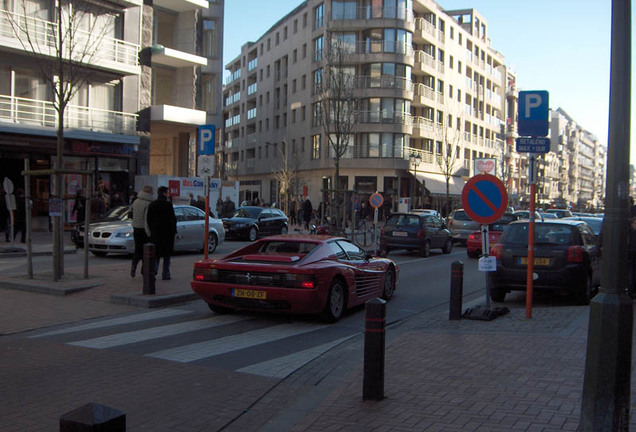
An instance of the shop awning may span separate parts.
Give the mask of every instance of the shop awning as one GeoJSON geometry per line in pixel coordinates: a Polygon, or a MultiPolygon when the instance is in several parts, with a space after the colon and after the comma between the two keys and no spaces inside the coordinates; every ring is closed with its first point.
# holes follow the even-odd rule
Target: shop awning
{"type": "MultiPolygon", "coordinates": [[[[442,174],[423,172],[417,172],[416,176],[418,181],[420,181],[427,190],[433,195],[446,195],[446,177],[442,174]]],[[[461,196],[462,190],[465,184],[461,177],[451,176],[449,183],[449,191],[450,195],[461,196]]]]}

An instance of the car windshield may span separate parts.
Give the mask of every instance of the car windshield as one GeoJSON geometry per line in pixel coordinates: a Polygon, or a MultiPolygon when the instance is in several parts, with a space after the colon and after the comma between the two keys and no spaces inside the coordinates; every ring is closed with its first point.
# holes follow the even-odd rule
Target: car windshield
{"type": "Polygon", "coordinates": [[[114,218],[123,219],[123,218],[128,211],[129,207],[127,206],[119,206],[108,211],[105,215],[105,217],[110,218],[114,218]]]}
{"type": "Polygon", "coordinates": [[[389,218],[386,223],[385,227],[405,227],[409,226],[418,227],[420,218],[416,215],[400,214],[402,215],[394,215],[389,218]]]}
{"type": "MultiPolygon", "coordinates": [[[[574,232],[571,226],[567,225],[541,223],[535,225],[535,245],[569,245],[576,244],[575,240],[574,232]]],[[[508,227],[504,233],[501,242],[505,245],[528,245],[528,224],[513,224],[508,227]]]]}
{"type": "Polygon", "coordinates": [[[288,241],[263,241],[258,250],[258,254],[274,254],[272,253],[281,254],[279,253],[288,254],[298,254],[305,255],[312,251],[318,244],[310,242],[288,241]]]}
{"type": "Polygon", "coordinates": [[[505,227],[513,221],[518,220],[518,216],[517,215],[509,214],[505,214],[505,215],[495,222],[489,225],[489,230],[494,231],[503,231],[505,227]]]}
{"type": "Polygon", "coordinates": [[[258,218],[258,217],[262,210],[261,208],[256,208],[243,207],[236,209],[236,210],[233,215],[233,217],[247,218],[254,218],[254,219],[258,218]]]}
{"type": "Polygon", "coordinates": [[[465,211],[457,211],[453,214],[452,218],[458,220],[467,221],[471,220],[467,214],[466,215],[465,211]]]}

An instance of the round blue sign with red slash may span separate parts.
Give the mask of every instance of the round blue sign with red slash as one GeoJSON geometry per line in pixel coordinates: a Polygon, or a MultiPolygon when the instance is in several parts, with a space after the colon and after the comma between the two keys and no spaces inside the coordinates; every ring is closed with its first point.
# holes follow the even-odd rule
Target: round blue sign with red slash
{"type": "Polygon", "coordinates": [[[376,192],[371,195],[369,201],[371,206],[376,209],[382,206],[384,202],[383,196],[379,193],[376,192]]]}
{"type": "Polygon", "coordinates": [[[472,220],[481,224],[489,224],[494,222],[501,218],[507,209],[508,201],[508,194],[502,181],[496,177],[489,174],[479,174],[469,179],[462,191],[462,204],[465,212],[472,220]]]}

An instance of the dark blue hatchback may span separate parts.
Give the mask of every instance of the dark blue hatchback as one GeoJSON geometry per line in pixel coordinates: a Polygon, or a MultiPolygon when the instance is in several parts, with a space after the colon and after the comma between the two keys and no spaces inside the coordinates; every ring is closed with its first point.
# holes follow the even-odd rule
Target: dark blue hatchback
{"type": "Polygon", "coordinates": [[[453,245],[450,231],[446,227],[445,223],[438,217],[432,214],[410,213],[394,213],[387,220],[381,231],[380,244],[381,250],[388,254],[392,250],[400,249],[415,250],[419,251],[423,258],[429,256],[431,248],[441,248],[444,253],[448,254],[452,251],[453,245]]]}

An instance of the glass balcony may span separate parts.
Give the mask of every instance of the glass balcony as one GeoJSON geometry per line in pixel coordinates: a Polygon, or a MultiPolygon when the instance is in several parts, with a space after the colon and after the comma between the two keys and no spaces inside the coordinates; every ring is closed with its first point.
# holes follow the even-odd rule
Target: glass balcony
{"type": "MultiPolygon", "coordinates": [[[[65,110],[64,121],[64,127],[70,129],[79,129],[88,131],[126,135],[137,135],[137,114],[106,110],[74,105],[68,105],[65,110]]],[[[31,99],[0,95],[0,122],[8,122],[28,126],[28,125],[56,129],[58,118],[53,102],[31,99]]]]}
{"type": "MultiPolygon", "coordinates": [[[[123,72],[127,74],[140,74],[139,58],[140,45],[122,40],[87,31],[76,29],[73,33],[72,59],[80,63],[95,66],[112,71],[123,72]]],[[[58,42],[58,28],[57,23],[2,10],[0,14],[0,46],[13,49],[33,51],[37,54],[53,58],[56,56],[56,50],[58,42]],[[32,45],[26,41],[31,40],[32,45]]]]}

